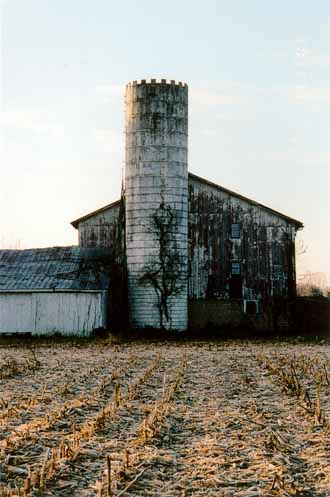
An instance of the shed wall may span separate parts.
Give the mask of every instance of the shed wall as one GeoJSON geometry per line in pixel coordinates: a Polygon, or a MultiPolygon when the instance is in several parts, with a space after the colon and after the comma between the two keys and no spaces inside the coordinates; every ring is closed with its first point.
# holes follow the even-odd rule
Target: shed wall
{"type": "Polygon", "coordinates": [[[31,333],[35,335],[46,335],[58,332],[64,335],[88,336],[95,329],[102,327],[106,327],[106,298],[107,292],[65,292],[19,293],[4,293],[0,294],[0,333],[31,333]]]}

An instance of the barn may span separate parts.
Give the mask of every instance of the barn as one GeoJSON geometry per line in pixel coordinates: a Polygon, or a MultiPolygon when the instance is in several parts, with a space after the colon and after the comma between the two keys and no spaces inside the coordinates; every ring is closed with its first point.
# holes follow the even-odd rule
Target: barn
{"type": "MultiPolygon", "coordinates": [[[[304,227],[301,222],[262,204],[191,173],[188,173],[188,269],[187,273],[188,293],[188,323],[190,327],[223,326],[235,327],[249,323],[253,327],[272,330],[276,326],[288,327],[290,319],[289,309],[296,296],[295,249],[295,238],[297,231],[304,227]]],[[[124,195],[123,198],[87,214],[72,222],[72,226],[77,229],[79,245],[85,248],[102,247],[117,253],[117,257],[124,260],[125,246],[123,232],[125,225],[124,195]]],[[[118,263],[117,268],[124,267],[124,261],[122,266],[118,263]]]]}
{"type": "Polygon", "coordinates": [[[129,83],[126,88],[126,161],[124,190],[121,199],[71,222],[78,231],[79,245],[83,247],[105,247],[116,253],[127,275],[128,314],[130,326],[137,328],[147,327],[183,330],[189,327],[252,325],[258,328],[276,329],[290,327],[290,307],[296,296],[295,247],[296,232],[304,227],[301,222],[245,196],[188,172],[188,86],[174,81],[141,80],[129,83]]]}
{"type": "Polygon", "coordinates": [[[148,328],[183,331],[190,327],[224,326],[228,327],[251,326],[273,331],[290,328],[290,310],[296,296],[295,239],[297,232],[304,226],[301,222],[243,195],[188,172],[188,86],[180,82],[151,79],[131,82],[126,86],[125,173],[121,198],[72,222],[73,227],[78,230],[78,246],[24,251],[0,251],[0,331],[30,331],[35,334],[59,332],[66,334],[86,335],[96,328],[127,324],[134,329],[148,328]]]}

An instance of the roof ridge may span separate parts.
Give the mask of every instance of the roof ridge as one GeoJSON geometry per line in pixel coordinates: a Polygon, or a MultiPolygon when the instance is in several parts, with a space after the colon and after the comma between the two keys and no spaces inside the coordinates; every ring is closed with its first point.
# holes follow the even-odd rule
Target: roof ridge
{"type": "MultiPolygon", "coordinates": [[[[196,179],[215,188],[219,189],[231,195],[239,198],[245,201],[264,209],[293,223],[300,229],[304,226],[302,222],[285,214],[252,199],[234,191],[220,185],[188,171],[188,176],[196,179]]],[[[72,226],[77,229],[80,222],[85,220],[108,209],[120,204],[121,199],[117,200],[83,216],[71,222],[72,226]]]]}
{"type": "Polygon", "coordinates": [[[265,209],[281,217],[293,222],[301,228],[304,226],[302,222],[291,217],[274,209],[243,195],[213,182],[195,174],[189,172],[188,175],[204,183],[214,187],[223,191],[233,196],[235,196],[264,209],[265,209]]]}
{"type": "Polygon", "coordinates": [[[106,205],[78,218],[70,223],[73,227],[77,229],[79,223],[89,218],[106,210],[112,207],[114,207],[118,204],[120,204],[121,199],[119,199],[107,205],[106,205]]]}

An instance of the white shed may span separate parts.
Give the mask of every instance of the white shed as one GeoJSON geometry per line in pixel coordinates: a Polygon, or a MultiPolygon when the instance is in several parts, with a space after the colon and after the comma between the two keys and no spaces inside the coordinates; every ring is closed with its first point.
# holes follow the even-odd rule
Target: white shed
{"type": "Polygon", "coordinates": [[[0,333],[30,333],[34,335],[49,335],[55,333],[66,335],[88,336],[95,329],[107,327],[109,277],[106,269],[109,254],[103,249],[89,249],[75,246],[73,247],[56,247],[40,249],[18,250],[0,250],[0,333]]]}

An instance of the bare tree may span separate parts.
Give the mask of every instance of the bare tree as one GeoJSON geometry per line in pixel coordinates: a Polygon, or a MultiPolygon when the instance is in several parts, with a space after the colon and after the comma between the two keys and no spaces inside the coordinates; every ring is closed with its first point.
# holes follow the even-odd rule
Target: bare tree
{"type": "Polygon", "coordinates": [[[156,242],[158,249],[157,254],[148,261],[143,268],[143,273],[140,279],[140,283],[152,286],[157,296],[157,306],[159,311],[160,325],[161,329],[171,328],[171,315],[170,311],[172,298],[177,295],[182,291],[185,281],[185,263],[178,249],[177,244],[176,237],[178,226],[177,212],[169,205],[162,201],[157,209],[151,216],[149,221],[148,230],[156,242]]]}

